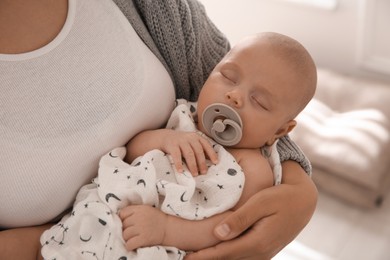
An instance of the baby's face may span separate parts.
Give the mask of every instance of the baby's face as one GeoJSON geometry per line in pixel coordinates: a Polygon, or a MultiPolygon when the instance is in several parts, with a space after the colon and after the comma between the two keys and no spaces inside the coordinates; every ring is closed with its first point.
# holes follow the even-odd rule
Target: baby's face
{"type": "Polygon", "coordinates": [[[214,103],[222,103],[228,105],[237,111],[241,118],[243,123],[243,136],[240,142],[233,147],[250,148],[256,148],[261,147],[266,144],[271,144],[275,137],[281,133],[281,129],[287,122],[291,120],[291,112],[293,104],[296,104],[297,93],[292,92],[291,84],[298,84],[299,82],[291,68],[279,58],[275,57],[272,53],[272,49],[267,42],[255,40],[250,40],[236,46],[232,50],[214,69],[203,87],[198,100],[198,107],[199,127],[201,131],[205,132],[202,122],[202,113],[207,106],[214,103]]]}

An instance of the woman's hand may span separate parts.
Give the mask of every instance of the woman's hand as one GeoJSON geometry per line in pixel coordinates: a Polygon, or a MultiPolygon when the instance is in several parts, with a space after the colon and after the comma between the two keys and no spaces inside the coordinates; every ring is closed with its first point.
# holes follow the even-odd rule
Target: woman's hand
{"type": "Polygon", "coordinates": [[[213,247],[198,251],[198,252],[187,255],[186,260],[207,259],[269,259],[274,256],[296,237],[309,221],[314,211],[317,199],[317,189],[312,181],[298,164],[292,161],[287,161],[282,164],[283,170],[283,184],[260,191],[256,195],[252,197],[242,206],[224,220],[215,228],[214,233],[218,238],[225,241],[213,247]]]}

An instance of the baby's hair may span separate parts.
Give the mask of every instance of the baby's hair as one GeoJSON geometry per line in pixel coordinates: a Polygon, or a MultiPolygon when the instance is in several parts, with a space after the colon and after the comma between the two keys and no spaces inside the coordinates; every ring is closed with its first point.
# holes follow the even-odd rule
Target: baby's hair
{"type": "Polygon", "coordinates": [[[301,77],[303,86],[298,86],[302,88],[301,94],[300,106],[295,113],[294,117],[300,112],[301,112],[311,99],[314,95],[317,83],[317,76],[316,67],[314,62],[311,56],[304,46],[296,40],[292,38],[285,35],[273,32],[266,32],[255,35],[267,40],[271,43],[271,48],[275,51],[275,55],[280,54],[279,58],[291,65],[290,67],[294,70],[298,77],[301,77]]]}

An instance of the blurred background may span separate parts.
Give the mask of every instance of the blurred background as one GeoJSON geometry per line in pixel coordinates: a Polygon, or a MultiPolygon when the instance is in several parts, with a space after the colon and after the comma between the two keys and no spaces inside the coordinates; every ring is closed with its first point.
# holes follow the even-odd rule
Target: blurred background
{"type": "Polygon", "coordinates": [[[276,31],[290,36],[301,42],[312,55],[318,67],[319,78],[317,92],[315,98],[298,119],[298,126],[291,135],[313,163],[313,179],[316,183],[320,193],[316,211],[311,221],[299,236],[274,259],[297,259],[386,260],[390,258],[390,103],[390,1],[384,0],[201,0],[209,16],[221,31],[225,33],[232,45],[247,35],[263,31],[276,31]]]}
{"type": "Polygon", "coordinates": [[[300,41],[311,53],[319,66],[329,67],[349,73],[390,80],[390,1],[386,0],[239,0],[200,0],[205,6],[209,15],[217,26],[226,34],[233,44],[243,37],[250,34],[263,31],[274,31],[286,34],[300,41]]]}

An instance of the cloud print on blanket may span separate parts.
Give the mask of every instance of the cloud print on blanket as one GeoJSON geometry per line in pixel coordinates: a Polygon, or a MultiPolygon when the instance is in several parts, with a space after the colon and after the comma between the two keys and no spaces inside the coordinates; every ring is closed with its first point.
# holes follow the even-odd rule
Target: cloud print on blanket
{"type": "MultiPolygon", "coordinates": [[[[180,174],[176,171],[170,156],[159,150],[153,150],[136,159],[130,164],[123,161],[127,150],[123,147],[116,148],[105,155],[100,159],[98,175],[91,184],[85,185],[78,193],[72,212],[64,217],[58,224],[43,234],[41,238],[42,252],[45,259],[184,259],[185,251],[171,247],[159,246],[140,248],[131,252],[126,251],[122,237],[122,225],[117,213],[121,208],[131,204],[145,204],[154,206],[169,214],[192,220],[200,220],[225,211],[233,207],[238,201],[241,195],[245,179],[243,171],[231,154],[218,144],[213,144],[213,148],[217,152],[219,163],[215,165],[209,162],[207,174],[193,177],[185,166],[184,172],[180,174]]],[[[166,127],[183,131],[196,131],[195,124],[193,118],[195,104],[184,103],[176,106],[166,127]]]]}

